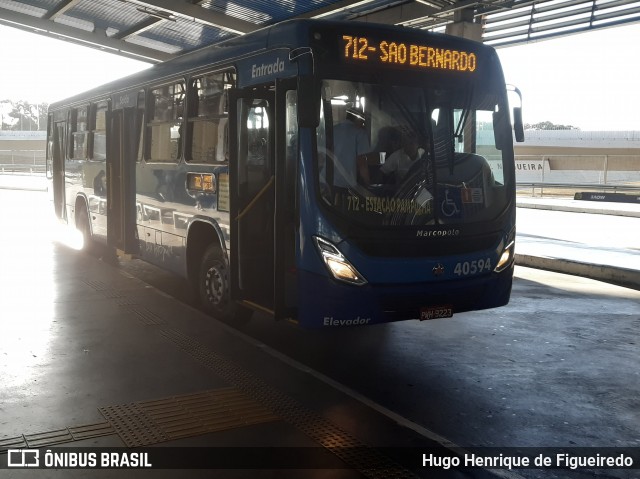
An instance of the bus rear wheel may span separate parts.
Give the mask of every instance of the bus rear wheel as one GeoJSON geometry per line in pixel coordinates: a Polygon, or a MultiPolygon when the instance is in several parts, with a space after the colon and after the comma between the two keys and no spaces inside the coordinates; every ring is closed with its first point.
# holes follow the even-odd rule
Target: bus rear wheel
{"type": "Polygon", "coordinates": [[[251,311],[233,303],[230,299],[229,274],[228,264],[219,247],[212,243],[206,250],[203,256],[200,268],[198,280],[198,285],[200,301],[203,307],[208,313],[217,318],[228,321],[240,321],[249,319],[251,311]]]}
{"type": "Polygon", "coordinates": [[[77,212],[76,225],[77,230],[81,233],[83,241],[82,249],[86,252],[91,253],[93,252],[93,243],[88,213],[85,206],[80,206],[77,212]]]}

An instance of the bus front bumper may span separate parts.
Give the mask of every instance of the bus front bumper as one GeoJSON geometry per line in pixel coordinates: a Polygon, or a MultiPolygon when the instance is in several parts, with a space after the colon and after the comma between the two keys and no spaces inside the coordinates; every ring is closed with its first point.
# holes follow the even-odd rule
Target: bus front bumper
{"type": "Polygon", "coordinates": [[[504,271],[462,280],[412,284],[392,284],[355,286],[341,283],[325,276],[299,270],[298,285],[299,301],[298,308],[298,323],[305,328],[361,326],[411,319],[424,319],[424,311],[429,309],[450,308],[454,313],[498,307],[507,304],[510,297],[513,274],[513,265],[504,271]]]}

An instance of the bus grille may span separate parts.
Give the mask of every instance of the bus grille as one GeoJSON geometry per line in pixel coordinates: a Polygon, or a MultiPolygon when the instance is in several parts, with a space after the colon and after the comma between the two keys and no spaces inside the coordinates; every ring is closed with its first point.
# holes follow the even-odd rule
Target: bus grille
{"type": "Polygon", "coordinates": [[[421,238],[413,238],[409,239],[361,237],[357,238],[352,237],[348,239],[370,257],[424,257],[438,255],[453,255],[485,250],[495,247],[501,239],[501,232],[491,234],[469,237],[421,238]]]}

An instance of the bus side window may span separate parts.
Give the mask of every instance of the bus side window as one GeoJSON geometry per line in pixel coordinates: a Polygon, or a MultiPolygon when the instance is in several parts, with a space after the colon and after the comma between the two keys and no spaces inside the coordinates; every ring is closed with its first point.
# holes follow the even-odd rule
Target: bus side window
{"type": "Polygon", "coordinates": [[[144,129],[143,127],[145,119],[145,90],[140,90],[138,93],[135,122],[136,133],[135,137],[138,142],[137,151],[137,156],[136,161],[139,162],[143,161],[144,157],[144,134],[143,136],[144,129]]]}
{"type": "Polygon", "coordinates": [[[150,150],[149,161],[156,162],[176,162],[180,158],[183,132],[183,121],[185,97],[185,86],[183,82],[178,82],[151,90],[149,105],[151,109],[148,127],[150,150]]]}
{"type": "Polygon", "coordinates": [[[53,115],[49,114],[48,117],[47,143],[46,156],[46,179],[53,179],[53,163],[54,141],[54,137],[55,131],[54,126],[53,115]]]}
{"type": "Polygon", "coordinates": [[[80,160],[86,159],[88,155],[87,106],[82,106],[84,107],[77,108],[72,111],[72,117],[71,148],[70,147],[71,159],[80,160]]]}
{"type": "Polygon", "coordinates": [[[194,79],[191,83],[189,114],[188,122],[189,126],[189,152],[187,156],[188,161],[200,163],[215,163],[228,161],[229,155],[228,90],[233,87],[235,80],[232,72],[220,72],[205,75],[194,79]]]}
{"type": "Polygon", "coordinates": [[[292,187],[295,183],[298,153],[298,122],[297,109],[298,105],[297,96],[297,91],[293,90],[289,90],[286,94],[286,155],[285,169],[287,178],[285,184],[292,187]]]}
{"type": "Polygon", "coordinates": [[[108,108],[108,101],[101,101],[91,106],[92,116],[91,120],[92,124],[92,135],[93,139],[92,144],[92,150],[91,159],[98,161],[102,161],[106,160],[106,116],[108,108]]]}

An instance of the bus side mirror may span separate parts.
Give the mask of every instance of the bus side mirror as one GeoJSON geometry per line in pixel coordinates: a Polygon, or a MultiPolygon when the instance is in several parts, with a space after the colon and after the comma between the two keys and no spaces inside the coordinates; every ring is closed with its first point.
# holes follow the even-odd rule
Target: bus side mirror
{"type": "Polygon", "coordinates": [[[318,84],[312,76],[300,76],[298,79],[298,123],[300,127],[306,127],[315,128],[319,125],[320,113],[320,98],[318,84]]]}
{"type": "Polygon", "coordinates": [[[513,107],[514,128],[515,138],[516,142],[524,142],[525,138],[524,132],[524,128],[522,116],[522,107],[513,107]]]}
{"type": "Polygon", "coordinates": [[[513,124],[514,134],[516,142],[524,142],[525,139],[524,134],[524,126],[522,116],[522,94],[518,88],[512,85],[507,85],[507,92],[517,95],[519,102],[520,106],[516,107],[513,107],[513,124]]]}

